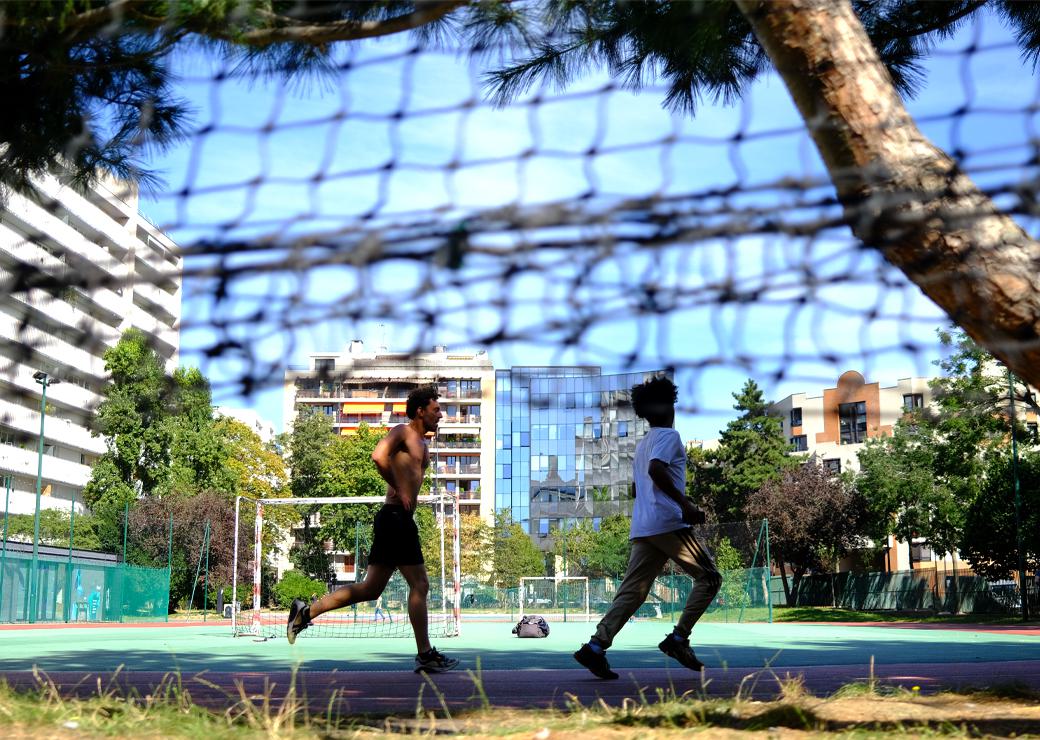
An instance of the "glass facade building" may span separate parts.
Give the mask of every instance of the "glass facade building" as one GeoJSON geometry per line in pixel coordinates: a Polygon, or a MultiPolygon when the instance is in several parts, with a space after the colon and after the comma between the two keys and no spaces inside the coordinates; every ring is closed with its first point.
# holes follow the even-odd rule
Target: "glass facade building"
{"type": "Polygon", "coordinates": [[[552,529],[573,526],[579,520],[589,520],[596,528],[604,517],[629,512],[631,507],[630,488],[635,447],[648,428],[647,422],[635,416],[630,399],[630,388],[663,371],[652,371],[606,375],[597,367],[518,367],[496,371],[496,413],[495,510],[507,510],[536,541],[547,539],[552,529]]]}

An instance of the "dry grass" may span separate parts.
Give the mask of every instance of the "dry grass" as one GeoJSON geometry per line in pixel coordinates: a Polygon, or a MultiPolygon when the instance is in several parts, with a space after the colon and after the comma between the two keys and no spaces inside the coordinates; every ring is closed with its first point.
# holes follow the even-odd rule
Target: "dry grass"
{"type": "MultiPolygon", "coordinates": [[[[1040,707],[1036,692],[1012,686],[971,693],[920,696],[917,691],[882,690],[872,683],[846,686],[830,697],[814,697],[799,680],[773,675],[765,679],[778,681],[778,699],[766,702],[751,700],[749,685],[729,699],[707,698],[704,691],[681,694],[661,689],[650,696],[637,692],[620,706],[584,705],[572,696],[560,708],[549,710],[502,709],[488,706],[478,671],[469,674],[474,684],[473,709],[452,714],[441,696],[439,711],[423,710],[420,695],[414,717],[338,716],[334,696],[325,712],[317,712],[298,696],[294,684],[275,701],[272,687],[252,696],[239,687],[237,695],[228,695],[224,711],[211,711],[196,705],[176,674],[170,674],[159,689],[146,696],[128,696],[100,683],[84,698],[67,698],[44,673],[37,673],[37,687],[29,692],[17,692],[0,683],[0,736],[7,738],[83,738],[104,737],[221,739],[232,738],[324,739],[446,735],[474,738],[521,738],[535,740],[590,738],[653,740],[704,733],[713,738],[891,737],[1040,736],[1040,707]]],[[[436,685],[429,681],[421,691],[438,696],[436,685]]]]}

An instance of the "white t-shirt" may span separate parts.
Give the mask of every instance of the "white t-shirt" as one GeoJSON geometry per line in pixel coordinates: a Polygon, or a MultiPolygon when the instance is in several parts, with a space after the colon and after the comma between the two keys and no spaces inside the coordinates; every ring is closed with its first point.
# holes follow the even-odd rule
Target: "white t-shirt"
{"type": "Polygon", "coordinates": [[[680,505],[655,485],[649,475],[649,465],[652,460],[659,460],[666,464],[668,472],[678,490],[685,493],[686,477],[686,453],[679,434],[675,429],[664,427],[651,427],[646,435],[637,446],[634,459],[634,480],[636,495],[631,522],[630,537],[644,537],[678,530],[688,526],[682,522],[682,511],[680,505]]]}

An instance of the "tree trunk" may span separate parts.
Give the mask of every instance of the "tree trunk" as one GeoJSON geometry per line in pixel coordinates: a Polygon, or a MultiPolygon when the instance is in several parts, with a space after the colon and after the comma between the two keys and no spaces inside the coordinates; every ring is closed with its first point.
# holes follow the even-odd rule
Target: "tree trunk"
{"type": "Polygon", "coordinates": [[[978,343],[986,348],[1034,386],[1040,384],[1040,246],[1007,216],[960,170],[952,159],[925,138],[905,109],[886,70],[848,0],[735,0],[785,83],[825,163],[853,234],[899,268],[978,343]]]}

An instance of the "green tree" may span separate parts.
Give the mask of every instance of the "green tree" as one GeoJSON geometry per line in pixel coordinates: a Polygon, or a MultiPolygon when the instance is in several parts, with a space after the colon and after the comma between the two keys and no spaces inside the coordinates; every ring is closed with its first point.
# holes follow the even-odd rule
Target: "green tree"
{"type": "Polygon", "coordinates": [[[507,509],[496,513],[493,555],[494,561],[493,569],[495,582],[499,585],[508,588],[517,587],[521,577],[543,576],[545,572],[544,555],[535,545],[519,523],[513,521],[507,509]]]}
{"type": "Polygon", "coordinates": [[[91,506],[104,499],[118,499],[124,502],[143,492],[150,493],[164,486],[169,476],[172,436],[169,424],[171,385],[162,360],[150,345],[146,334],[132,327],[124,333],[117,344],[104,353],[105,367],[111,377],[94,417],[94,433],[105,437],[107,448],[84,491],[85,501],[91,506]]]}
{"type": "Polygon", "coordinates": [[[353,551],[357,539],[365,552],[370,548],[372,528],[375,515],[384,502],[387,486],[370,458],[377,444],[388,432],[383,427],[374,429],[362,422],[354,435],[333,437],[324,457],[325,473],[328,480],[328,495],[373,498],[373,503],[369,505],[353,504],[348,506],[330,505],[321,508],[321,536],[332,540],[337,548],[353,551]]]}
{"type": "Polygon", "coordinates": [[[227,438],[221,434],[214,418],[211,390],[208,381],[197,368],[177,368],[173,373],[167,423],[170,429],[170,469],[167,486],[170,490],[190,494],[205,490],[220,491],[230,498],[236,494],[236,480],[229,468],[231,453],[227,438]]]}
{"type": "Polygon", "coordinates": [[[239,494],[256,500],[287,495],[288,473],[284,459],[269,445],[264,444],[260,437],[245,424],[229,417],[219,417],[214,424],[215,430],[225,445],[227,456],[225,463],[228,473],[233,480],[232,489],[239,494]]]}
{"type": "MultiPolygon", "coordinates": [[[[39,534],[41,543],[62,548],[69,547],[70,517],[68,511],[48,508],[43,508],[40,512],[39,534]]],[[[92,514],[77,514],[73,527],[73,545],[75,549],[90,550],[99,550],[100,542],[97,532],[98,521],[92,514]]],[[[35,526],[35,516],[31,514],[9,514],[7,518],[7,532],[9,540],[32,542],[35,526]]],[[[2,527],[2,516],[0,516],[0,527],[2,527]]]]}
{"type": "Polygon", "coordinates": [[[556,557],[562,559],[564,555],[564,542],[566,542],[567,571],[569,575],[620,578],[627,568],[630,545],[630,518],[620,514],[602,519],[597,531],[588,520],[581,520],[575,525],[563,531],[553,528],[554,547],[553,552],[556,557]]]}
{"type": "MultiPolygon", "coordinates": [[[[934,407],[910,412],[895,424],[892,436],[871,440],[859,454],[860,470],[854,485],[862,492],[870,515],[870,535],[878,540],[891,532],[900,540],[910,542],[912,537],[924,537],[935,551],[941,554],[952,552],[965,535],[966,514],[988,483],[990,458],[1006,454],[1009,446],[1008,385],[1006,376],[998,373],[994,358],[959,330],[942,330],[938,338],[949,354],[937,363],[943,375],[932,382],[934,407]]],[[[1014,393],[1017,403],[1034,403],[1024,386],[1016,386],[1014,393]]],[[[1022,440],[1026,429],[1019,424],[1015,434],[1022,440]]]]}
{"type": "Polygon", "coordinates": [[[768,414],[768,404],[755,381],[748,379],[739,393],[733,395],[739,416],[722,431],[718,448],[704,457],[705,465],[694,471],[694,478],[704,474],[708,481],[707,485],[697,484],[695,491],[706,494],[706,502],[718,521],[736,521],[744,518],[748,498],[767,482],[779,478],[783,471],[799,464],[798,459],[790,456],[791,446],[783,435],[781,419],[768,414]]]}
{"type": "Polygon", "coordinates": [[[461,569],[463,576],[474,577],[483,582],[491,577],[494,559],[494,528],[477,514],[463,514],[460,518],[460,533],[461,569]]]}
{"type": "MultiPolygon", "coordinates": [[[[302,498],[314,498],[335,495],[328,462],[329,454],[336,441],[331,420],[327,416],[307,407],[301,407],[297,414],[289,440],[289,464],[290,470],[289,487],[293,497],[302,498]]],[[[317,524],[313,520],[320,507],[316,505],[300,506],[299,513],[303,521],[303,528],[289,552],[289,557],[295,568],[310,578],[325,582],[332,580],[331,559],[325,547],[325,540],[317,524]]]]}
{"type": "MultiPolygon", "coordinates": [[[[962,557],[969,562],[975,572],[992,580],[1014,578],[1018,567],[1018,556],[1015,515],[1012,462],[1010,451],[1006,449],[988,456],[985,479],[976,497],[966,508],[964,525],[958,547],[962,557]]],[[[1040,565],[1040,453],[1028,451],[1020,455],[1018,464],[1021,504],[1021,527],[1026,569],[1036,573],[1040,565]]]]}
{"type": "Polygon", "coordinates": [[[831,476],[823,466],[812,460],[796,467],[785,469],[779,477],[765,481],[749,498],[746,509],[747,516],[752,519],[768,519],[772,558],[778,563],[788,605],[797,605],[799,585],[804,575],[814,569],[824,569],[833,555],[845,553],[858,543],[858,535],[862,532],[864,507],[858,491],[838,478],[831,476]],[[792,567],[792,580],[788,583],[787,564],[792,567]]]}

